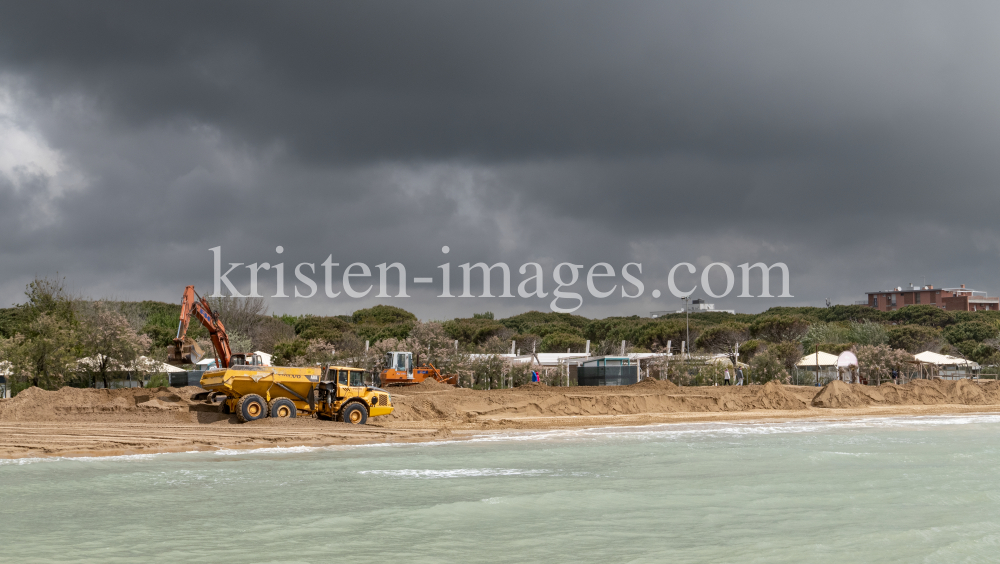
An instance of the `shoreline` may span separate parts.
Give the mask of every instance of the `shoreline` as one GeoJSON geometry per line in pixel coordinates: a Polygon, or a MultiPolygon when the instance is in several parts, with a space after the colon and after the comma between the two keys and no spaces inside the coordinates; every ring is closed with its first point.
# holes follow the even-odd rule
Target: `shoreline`
{"type": "Polygon", "coordinates": [[[881,417],[913,417],[1000,413],[1000,405],[937,404],[933,405],[890,405],[849,408],[810,408],[793,410],[758,410],[726,412],[682,412],[617,415],[500,417],[473,422],[399,421],[372,424],[359,428],[345,424],[304,418],[286,421],[263,420],[258,423],[229,425],[186,423],[132,423],[0,421],[0,460],[58,458],[102,458],[122,456],[243,450],[250,452],[271,448],[352,446],[423,443],[442,441],[461,441],[483,436],[522,431],[563,430],[591,428],[626,428],[652,425],[698,423],[743,423],[806,420],[831,421],[881,417]]]}

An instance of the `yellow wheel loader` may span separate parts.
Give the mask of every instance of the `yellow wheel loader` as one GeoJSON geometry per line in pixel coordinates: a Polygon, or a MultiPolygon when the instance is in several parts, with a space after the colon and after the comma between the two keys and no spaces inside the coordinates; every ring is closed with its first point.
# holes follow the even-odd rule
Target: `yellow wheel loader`
{"type": "Polygon", "coordinates": [[[221,394],[225,397],[221,406],[222,413],[235,413],[240,423],[266,418],[294,418],[300,415],[315,415],[321,419],[342,421],[353,424],[365,424],[368,418],[393,413],[391,395],[385,389],[364,385],[364,371],[358,368],[331,366],[315,368],[269,367],[262,366],[240,365],[233,368],[214,370],[205,373],[200,381],[201,387],[206,389],[205,398],[221,394]]]}

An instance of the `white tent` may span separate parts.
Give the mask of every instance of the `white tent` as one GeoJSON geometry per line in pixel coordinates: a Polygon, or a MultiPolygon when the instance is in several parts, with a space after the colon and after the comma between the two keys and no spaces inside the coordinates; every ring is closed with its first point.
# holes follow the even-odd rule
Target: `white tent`
{"type": "Polygon", "coordinates": [[[855,354],[850,351],[844,351],[838,356],[836,366],[841,369],[848,369],[859,366],[858,360],[855,354]]]}
{"type": "Polygon", "coordinates": [[[818,365],[822,368],[829,368],[837,366],[838,356],[821,351],[817,353],[811,353],[802,357],[796,364],[797,367],[806,368],[812,367],[814,368],[818,365]]]}
{"type": "Polygon", "coordinates": [[[138,361],[147,367],[147,371],[158,373],[165,373],[186,372],[181,368],[157,361],[144,356],[141,356],[138,361]]]}
{"type": "MultiPolygon", "coordinates": [[[[137,371],[156,373],[185,372],[184,370],[149,358],[145,356],[141,356],[133,362],[126,366],[122,366],[119,362],[112,360],[109,364],[109,369],[116,372],[137,371]]],[[[83,358],[77,361],[78,365],[84,365],[91,368],[95,368],[99,362],[97,355],[83,358]]]]}
{"type": "Polygon", "coordinates": [[[975,362],[960,358],[927,351],[914,355],[914,358],[918,361],[925,364],[929,364],[937,366],[979,366],[975,362]]]}
{"type": "Polygon", "coordinates": [[[945,379],[961,379],[973,376],[975,372],[980,369],[980,365],[976,362],[948,355],[943,355],[929,351],[926,351],[913,355],[920,368],[921,374],[925,373],[924,366],[932,367],[929,374],[945,379]]]}

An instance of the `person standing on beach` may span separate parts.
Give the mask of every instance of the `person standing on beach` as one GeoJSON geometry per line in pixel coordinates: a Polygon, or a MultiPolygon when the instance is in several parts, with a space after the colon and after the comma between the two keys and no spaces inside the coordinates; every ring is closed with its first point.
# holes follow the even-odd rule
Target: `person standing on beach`
{"type": "Polygon", "coordinates": [[[742,368],[738,368],[736,369],[737,379],[737,384],[735,385],[742,386],[743,386],[744,378],[742,368]]]}
{"type": "Polygon", "coordinates": [[[730,379],[731,377],[728,368],[726,368],[724,374],[724,385],[730,385],[730,379]]]}

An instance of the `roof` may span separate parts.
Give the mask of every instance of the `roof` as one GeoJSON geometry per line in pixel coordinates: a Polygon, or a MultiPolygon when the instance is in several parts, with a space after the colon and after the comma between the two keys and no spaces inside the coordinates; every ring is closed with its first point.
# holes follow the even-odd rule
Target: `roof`
{"type": "MultiPolygon", "coordinates": [[[[706,364],[710,364],[725,365],[722,367],[727,367],[732,366],[731,360],[728,356],[720,355],[706,360],[706,364]]],[[[741,362],[737,362],[737,366],[741,368],[746,368],[750,366],[745,363],[741,362]]]]}
{"type": "Polygon", "coordinates": [[[968,360],[948,355],[943,355],[929,351],[925,351],[914,355],[915,359],[921,363],[942,366],[948,365],[965,366],[974,366],[977,364],[968,360]]]}
{"type": "Polygon", "coordinates": [[[796,364],[796,366],[803,367],[815,367],[817,364],[817,356],[819,366],[833,367],[837,365],[838,356],[821,351],[817,353],[811,353],[802,357],[796,364]]]}
{"type": "MultiPolygon", "coordinates": [[[[137,360],[127,366],[123,366],[116,361],[111,360],[109,368],[114,371],[128,371],[132,370],[156,373],[185,372],[183,369],[151,359],[145,356],[140,356],[137,360]]],[[[87,357],[77,360],[78,364],[82,364],[93,368],[99,362],[96,356],[87,357]]]]}

